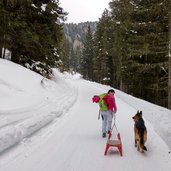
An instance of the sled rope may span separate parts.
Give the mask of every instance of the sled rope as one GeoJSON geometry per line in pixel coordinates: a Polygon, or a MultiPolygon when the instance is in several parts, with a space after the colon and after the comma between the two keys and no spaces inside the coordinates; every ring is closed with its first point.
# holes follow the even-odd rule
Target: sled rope
{"type": "Polygon", "coordinates": [[[114,120],[111,131],[112,132],[114,128],[114,126],[118,134],[119,131],[118,130],[115,122],[116,118],[115,114],[113,114],[114,120]]]}

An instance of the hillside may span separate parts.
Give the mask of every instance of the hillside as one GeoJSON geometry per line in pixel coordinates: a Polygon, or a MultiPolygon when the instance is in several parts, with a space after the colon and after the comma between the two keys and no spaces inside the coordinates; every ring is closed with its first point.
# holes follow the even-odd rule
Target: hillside
{"type": "Polygon", "coordinates": [[[97,22],[85,22],[76,24],[72,23],[64,24],[64,32],[67,37],[69,37],[72,42],[74,42],[74,41],[78,36],[80,40],[82,42],[83,42],[85,38],[85,34],[86,36],[88,26],[90,25],[90,27],[93,33],[96,31],[96,26],[97,22]]]}
{"type": "Polygon", "coordinates": [[[92,33],[95,33],[96,29],[96,26],[97,22],[85,22],[83,23],[73,24],[75,23],[64,24],[64,31],[66,39],[65,41],[66,43],[65,50],[66,48],[65,52],[67,52],[67,53],[66,57],[68,61],[69,59],[68,69],[71,70],[78,72],[80,72],[80,64],[82,53],[83,47],[84,49],[84,45],[85,35],[86,37],[88,27],[90,26],[92,33]]]}

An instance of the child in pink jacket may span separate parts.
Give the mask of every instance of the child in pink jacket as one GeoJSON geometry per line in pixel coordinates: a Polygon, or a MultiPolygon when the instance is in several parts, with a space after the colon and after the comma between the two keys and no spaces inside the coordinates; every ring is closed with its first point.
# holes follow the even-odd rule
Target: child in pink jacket
{"type": "Polygon", "coordinates": [[[115,91],[112,89],[110,89],[107,94],[103,97],[103,101],[104,100],[106,104],[108,109],[107,111],[103,111],[102,116],[103,114],[102,129],[102,137],[106,137],[106,132],[109,133],[110,133],[112,124],[113,113],[116,113],[117,111],[117,109],[115,101],[115,96],[114,98],[115,91]]]}

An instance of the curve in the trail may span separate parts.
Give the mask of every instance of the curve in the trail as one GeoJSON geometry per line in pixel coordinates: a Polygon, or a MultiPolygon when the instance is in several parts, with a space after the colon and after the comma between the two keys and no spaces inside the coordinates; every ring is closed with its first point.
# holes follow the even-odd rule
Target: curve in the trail
{"type": "MultiPolygon", "coordinates": [[[[24,138],[32,134],[45,126],[50,123],[56,118],[61,116],[67,112],[75,102],[77,98],[77,93],[78,95],[77,88],[68,80],[60,80],[63,78],[59,76],[57,71],[55,77],[58,77],[53,81],[45,79],[40,84],[39,89],[40,87],[40,93],[38,90],[36,95],[38,96],[43,93],[43,97],[40,101],[36,100],[36,104],[32,104],[32,106],[27,106],[27,107],[10,110],[0,111],[1,118],[0,127],[0,152],[4,151],[19,142],[24,138]],[[59,88],[60,85],[60,90],[59,88]]],[[[33,96],[34,97],[30,97],[30,100],[35,97],[33,96]]]]}

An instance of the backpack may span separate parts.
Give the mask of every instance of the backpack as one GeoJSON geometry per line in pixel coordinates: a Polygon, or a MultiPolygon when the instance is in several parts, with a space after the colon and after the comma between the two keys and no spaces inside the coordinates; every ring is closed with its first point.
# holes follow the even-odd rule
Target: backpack
{"type": "Polygon", "coordinates": [[[108,108],[106,102],[105,102],[104,98],[107,94],[108,93],[104,93],[100,95],[99,106],[100,106],[100,110],[104,111],[109,109],[108,108]]]}
{"type": "Polygon", "coordinates": [[[108,94],[104,93],[102,94],[98,96],[99,95],[94,95],[92,99],[93,103],[96,102],[94,103],[99,103],[100,110],[108,110],[107,104],[106,103],[103,98],[104,97],[108,94]]]}

